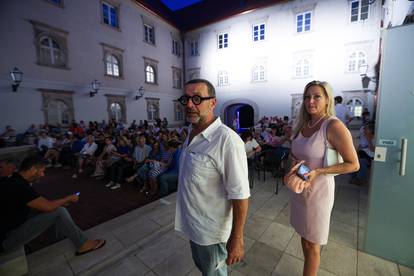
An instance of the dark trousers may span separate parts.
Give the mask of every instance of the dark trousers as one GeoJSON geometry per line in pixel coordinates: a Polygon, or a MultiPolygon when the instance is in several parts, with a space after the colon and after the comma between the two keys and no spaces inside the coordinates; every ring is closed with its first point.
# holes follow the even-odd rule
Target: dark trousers
{"type": "Polygon", "coordinates": [[[110,166],[108,171],[110,180],[117,183],[123,183],[125,179],[125,175],[129,174],[127,173],[131,171],[132,171],[133,164],[132,162],[121,159],[110,166]]]}

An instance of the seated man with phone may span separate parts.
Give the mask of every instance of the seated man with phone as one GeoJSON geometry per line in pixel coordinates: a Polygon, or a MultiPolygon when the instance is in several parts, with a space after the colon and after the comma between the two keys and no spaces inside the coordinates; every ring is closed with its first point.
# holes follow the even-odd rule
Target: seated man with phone
{"type": "Polygon", "coordinates": [[[11,251],[31,241],[52,225],[56,226],[57,233],[70,239],[77,249],[76,255],[81,255],[99,249],[105,245],[105,240],[89,240],[73,221],[67,210],[62,206],[79,201],[79,193],[70,195],[63,198],[54,200],[49,200],[37,194],[30,184],[37,180],[44,175],[46,163],[42,158],[35,156],[24,159],[21,165],[18,173],[15,173],[4,181],[1,186],[2,190],[0,194],[0,215],[2,219],[2,224],[0,230],[0,251],[11,251]],[[36,211],[35,215],[30,211],[36,211]]]}

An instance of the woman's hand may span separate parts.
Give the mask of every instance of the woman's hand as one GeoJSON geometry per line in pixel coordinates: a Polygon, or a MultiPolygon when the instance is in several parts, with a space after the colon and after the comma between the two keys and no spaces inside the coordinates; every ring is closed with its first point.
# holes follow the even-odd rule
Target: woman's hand
{"type": "Polygon", "coordinates": [[[305,162],[305,161],[301,160],[303,161],[298,161],[296,165],[292,166],[292,167],[289,172],[284,178],[283,180],[286,186],[287,186],[293,191],[296,193],[300,193],[305,189],[309,187],[310,183],[309,181],[306,181],[301,178],[296,174],[298,169],[301,164],[305,162]]]}
{"type": "Polygon", "coordinates": [[[308,178],[307,182],[312,183],[313,181],[317,176],[321,174],[321,172],[317,169],[313,170],[312,169],[309,173],[305,173],[304,176],[307,177],[308,177],[308,178]]]}

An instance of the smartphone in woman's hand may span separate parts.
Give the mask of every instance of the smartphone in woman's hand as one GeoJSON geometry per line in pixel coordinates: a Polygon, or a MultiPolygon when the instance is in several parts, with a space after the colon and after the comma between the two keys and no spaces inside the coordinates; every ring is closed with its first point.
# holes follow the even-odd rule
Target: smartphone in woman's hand
{"type": "Polygon", "coordinates": [[[304,180],[306,181],[310,178],[307,176],[305,176],[305,174],[310,172],[311,171],[309,167],[308,167],[302,163],[299,167],[296,174],[304,180]]]}

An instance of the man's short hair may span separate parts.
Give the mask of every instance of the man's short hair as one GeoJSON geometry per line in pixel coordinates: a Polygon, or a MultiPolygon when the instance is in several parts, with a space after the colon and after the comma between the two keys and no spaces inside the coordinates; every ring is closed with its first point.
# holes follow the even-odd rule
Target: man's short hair
{"type": "Polygon", "coordinates": [[[338,104],[342,103],[343,99],[341,96],[337,96],[334,98],[335,102],[340,103],[338,104]]]}
{"type": "Polygon", "coordinates": [[[202,83],[206,85],[207,87],[209,97],[210,96],[211,96],[215,97],[216,95],[214,86],[207,80],[203,79],[195,79],[188,81],[185,85],[191,84],[195,84],[202,83]]]}
{"type": "Polygon", "coordinates": [[[46,162],[43,158],[36,155],[37,156],[30,156],[25,158],[22,162],[19,169],[21,170],[19,171],[27,171],[33,167],[38,167],[36,168],[45,167],[47,163],[46,162]]]}

